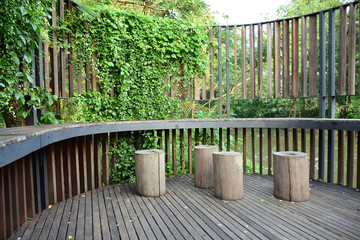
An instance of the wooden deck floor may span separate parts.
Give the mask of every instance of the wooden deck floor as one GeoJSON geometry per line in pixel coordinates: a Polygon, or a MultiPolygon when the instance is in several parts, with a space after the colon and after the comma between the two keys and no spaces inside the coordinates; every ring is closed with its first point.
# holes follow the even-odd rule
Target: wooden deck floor
{"type": "Polygon", "coordinates": [[[179,176],[167,179],[167,192],[165,196],[157,198],[140,197],[135,192],[135,184],[115,185],[94,190],[53,205],[23,225],[12,235],[11,239],[72,239],[203,239],[360,239],[360,193],[355,190],[335,185],[316,182],[311,182],[311,200],[303,203],[293,203],[279,200],[273,196],[273,178],[269,176],[253,175],[245,174],[244,179],[244,199],[237,201],[223,201],[215,198],[213,189],[206,190],[194,188],[192,175],[179,176]]]}

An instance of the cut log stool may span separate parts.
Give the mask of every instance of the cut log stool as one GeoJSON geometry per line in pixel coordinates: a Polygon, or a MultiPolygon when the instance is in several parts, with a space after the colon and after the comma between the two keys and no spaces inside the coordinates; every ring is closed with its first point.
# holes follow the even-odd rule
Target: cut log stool
{"type": "Polygon", "coordinates": [[[152,149],[154,150],[143,150],[135,152],[135,168],[136,186],[136,190],[139,195],[150,197],[157,197],[165,194],[166,190],[165,179],[165,173],[164,152],[161,150],[152,149]]]}
{"type": "Polygon", "coordinates": [[[215,195],[218,198],[224,200],[238,200],[243,198],[243,178],[242,157],[240,153],[236,152],[214,152],[213,155],[214,179],[215,195]]]}
{"type": "Polygon", "coordinates": [[[308,154],[299,152],[293,152],[287,151],[285,152],[276,152],[273,154],[274,164],[274,195],[279,198],[285,200],[293,202],[300,202],[310,200],[309,179],[308,154]]]}
{"type": "Polygon", "coordinates": [[[210,188],[214,187],[213,165],[213,158],[212,153],[218,151],[218,146],[210,145],[202,145],[198,146],[195,146],[194,150],[195,168],[195,186],[201,188],[210,188]]]}

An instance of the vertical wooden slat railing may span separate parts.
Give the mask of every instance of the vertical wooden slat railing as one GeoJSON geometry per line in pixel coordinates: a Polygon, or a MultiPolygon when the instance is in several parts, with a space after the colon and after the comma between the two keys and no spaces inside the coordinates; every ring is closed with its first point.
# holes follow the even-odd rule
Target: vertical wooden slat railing
{"type": "Polygon", "coordinates": [[[283,79],[283,85],[282,83],[283,89],[283,97],[287,99],[290,95],[289,96],[290,84],[290,61],[289,56],[290,58],[289,43],[290,39],[289,32],[289,20],[283,20],[282,24],[283,28],[282,27],[283,32],[282,36],[283,40],[282,49],[283,47],[283,56],[282,54],[283,59],[282,64],[283,62],[283,75],[282,73],[283,79]]]}

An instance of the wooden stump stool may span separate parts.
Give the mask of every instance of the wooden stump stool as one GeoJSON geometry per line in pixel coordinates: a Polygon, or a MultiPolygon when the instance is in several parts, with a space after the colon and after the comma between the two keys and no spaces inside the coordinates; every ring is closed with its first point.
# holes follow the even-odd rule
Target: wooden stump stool
{"type": "Polygon", "coordinates": [[[136,190],[139,195],[150,197],[156,197],[165,194],[166,190],[165,179],[165,173],[164,152],[161,150],[144,150],[140,151],[135,151],[135,168],[136,186],[136,190]]]}
{"type": "Polygon", "coordinates": [[[209,145],[202,145],[200,146],[195,146],[194,150],[195,172],[195,186],[201,188],[210,188],[214,187],[213,165],[213,158],[212,153],[218,151],[218,147],[217,146],[209,145]]]}
{"type": "Polygon", "coordinates": [[[285,200],[293,202],[300,202],[310,200],[309,181],[308,154],[299,152],[289,152],[276,152],[273,154],[274,164],[274,195],[279,198],[285,200]]]}
{"type": "Polygon", "coordinates": [[[215,192],[215,196],[220,199],[227,200],[238,200],[243,198],[243,179],[242,158],[240,153],[236,152],[214,152],[213,155],[214,179],[215,192]]]}

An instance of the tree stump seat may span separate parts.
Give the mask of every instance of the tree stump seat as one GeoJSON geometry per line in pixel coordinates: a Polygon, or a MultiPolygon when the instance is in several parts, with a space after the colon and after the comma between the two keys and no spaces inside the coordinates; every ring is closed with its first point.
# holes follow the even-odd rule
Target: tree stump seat
{"type": "Polygon", "coordinates": [[[243,198],[243,177],[242,158],[240,153],[236,152],[214,152],[213,157],[214,177],[215,197],[224,200],[238,200],[243,198]]]}
{"type": "Polygon", "coordinates": [[[309,180],[309,176],[308,157],[307,153],[286,151],[287,152],[276,152],[273,154],[274,164],[274,195],[279,198],[285,200],[293,202],[301,202],[310,200],[309,180]]]}
{"type": "Polygon", "coordinates": [[[195,186],[201,188],[210,188],[214,187],[213,165],[213,158],[212,153],[218,151],[218,146],[210,145],[201,145],[199,146],[195,146],[194,151],[194,156],[195,168],[194,172],[195,176],[195,186]]]}
{"type": "Polygon", "coordinates": [[[153,150],[143,150],[135,152],[135,168],[136,186],[136,190],[138,194],[143,196],[150,197],[157,197],[165,194],[166,190],[165,179],[165,173],[164,152],[161,150],[151,149],[153,150]]]}

